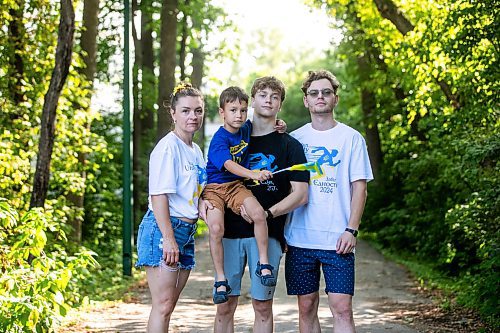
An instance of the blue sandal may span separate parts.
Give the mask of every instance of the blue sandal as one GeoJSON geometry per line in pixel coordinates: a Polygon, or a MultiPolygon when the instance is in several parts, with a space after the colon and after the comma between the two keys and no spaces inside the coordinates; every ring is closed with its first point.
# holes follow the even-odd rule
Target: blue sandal
{"type": "Polygon", "coordinates": [[[269,287],[271,287],[276,286],[277,282],[277,280],[273,272],[274,272],[274,268],[272,265],[268,264],[261,264],[258,261],[255,273],[260,279],[262,285],[269,287]],[[270,273],[272,274],[262,275],[262,269],[268,269],[272,272],[270,273]]]}
{"type": "Polygon", "coordinates": [[[213,300],[214,304],[219,304],[224,303],[228,301],[228,296],[231,292],[232,290],[229,285],[227,279],[223,281],[216,281],[214,284],[213,300]],[[223,291],[217,291],[217,288],[222,286],[225,286],[227,290],[223,291]]]}

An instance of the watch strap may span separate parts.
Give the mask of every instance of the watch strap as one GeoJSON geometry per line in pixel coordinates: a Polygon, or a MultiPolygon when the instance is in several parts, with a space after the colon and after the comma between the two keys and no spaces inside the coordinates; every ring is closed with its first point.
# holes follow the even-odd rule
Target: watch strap
{"type": "Polygon", "coordinates": [[[357,237],[358,233],[358,230],[353,229],[349,228],[346,228],[345,231],[350,232],[352,234],[353,234],[354,237],[357,237]]]}

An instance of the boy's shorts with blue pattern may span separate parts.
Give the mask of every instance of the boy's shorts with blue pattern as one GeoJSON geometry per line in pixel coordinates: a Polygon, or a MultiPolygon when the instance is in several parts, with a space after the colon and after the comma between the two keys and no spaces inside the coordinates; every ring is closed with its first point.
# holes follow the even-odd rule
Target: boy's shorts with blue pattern
{"type": "MultiPolygon", "coordinates": [[[[148,266],[156,267],[159,266],[163,255],[162,245],[163,241],[162,235],[152,211],[148,210],[144,216],[138,230],[137,245],[138,259],[135,267],[148,266]]],[[[175,217],[171,217],[170,219],[180,254],[178,268],[183,269],[190,270],[194,268],[195,264],[195,258],[194,254],[195,242],[194,237],[197,227],[196,223],[190,224],[175,217]]]]}
{"type": "Polygon", "coordinates": [[[354,285],[355,273],[354,268],[355,258],[353,253],[343,254],[337,254],[335,250],[326,250],[310,249],[294,247],[289,245],[285,261],[285,275],[288,295],[306,295],[318,291],[320,283],[320,266],[322,268],[326,286],[325,293],[337,293],[354,295],[354,285]]]}

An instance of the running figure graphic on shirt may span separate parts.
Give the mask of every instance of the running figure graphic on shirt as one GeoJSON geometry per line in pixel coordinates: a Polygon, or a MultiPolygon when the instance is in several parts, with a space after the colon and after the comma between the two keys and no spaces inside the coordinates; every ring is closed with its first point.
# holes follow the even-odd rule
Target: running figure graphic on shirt
{"type": "Polygon", "coordinates": [[[275,160],[275,156],[271,155],[267,156],[261,153],[255,153],[257,154],[252,154],[251,153],[249,163],[250,161],[250,169],[253,170],[267,170],[271,172],[273,172],[279,167],[275,166],[273,168],[272,164],[275,160]]]}
{"type": "MultiPolygon", "coordinates": [[[[277,165],[272,165],[275,160],[275,156],[271,155],[267,155],[260,153],[250,154],[249,159],[250,170],[267,170],[272,172],[279,168],[277,165]]],[[[250,186],[256,186],[262,183],[258,182],[260,181],[254,180],[250,186]]],[[[271,183],[274,184],[271,180],[266,180],[266,184],[270,185],[271,183]]]]}
{"type": "Polygon", "coordinates": [[[341,159],[334,163],[334,158],[338,155],[339,151],[334,148],[331,152],[325,147],[317,146],[319,147],[312,147],[311,154],[316,157],[316,161],[318,166],[323,172],[319,173],[310,179],[317,179],[325,176],[324,170],[321,165],[326,164],[329,166],[334,167],[341,163],[341,159]]]}

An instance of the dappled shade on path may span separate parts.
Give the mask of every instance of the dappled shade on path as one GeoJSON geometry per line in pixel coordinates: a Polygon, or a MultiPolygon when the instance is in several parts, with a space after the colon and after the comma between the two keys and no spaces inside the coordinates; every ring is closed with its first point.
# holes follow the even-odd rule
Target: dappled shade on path
{"type": "MultiPolygon", "coordinates": [[[[429,299],[410,290],[416,285],[402,267],[386,259],[377,251],[364,241],[360,241],[357,246],[356,261],[356,288],[354,300],[354,316],[358,333],[396,332],[401,333],[422,332],[448,332],[448,329],[434,329],[415,322],[419,309],[436,308],[429,299]]],[[[211,299],[213,271],[206,238],[197,240],[196,267],[193,271],[172,317],[170,332],[212,332],[215,309],[211,299]]],[[[150,298],[146,283],[138,287],[137,294],[131,302],[111,303],[109,305],[80,314],[76,324],[59,332],[119,332],[124,333],[145,332],[150,308],[150,298]]],[[[298,332],[298,315],[296,298],[286,295],[283,260],[274,305],[275,332],[298,332]]],[[[245,293],[241,296],[235,319],[236,332],[251,332],[254,317],[249,294],[245,293]]],[[[321,298],[319,314],[322,329],[325,333],[331,330],[331,318],[323,283],[320,290],[321,298]]],[[[242,290],[248,290],[248,271],[244,278],[242,290]]],[[[459,332],[468,332],[465,325],[464,330],[459,332]]]]}

